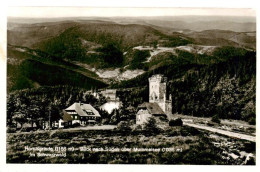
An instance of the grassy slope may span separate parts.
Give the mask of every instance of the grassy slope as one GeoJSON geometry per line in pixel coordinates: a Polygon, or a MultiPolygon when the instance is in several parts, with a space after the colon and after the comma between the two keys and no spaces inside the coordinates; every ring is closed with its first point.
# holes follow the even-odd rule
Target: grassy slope
{"type": "MultiPolygon", "coordinates": [[[[240,152],[244,151],[255,154],[255,147],[254,143],[249,143],[241,140],[237,140],[223,137],[210,137],[212,134],[200,132],[196,129],[185,126],[181,127],[174,127],[168,128],[158,134],[151,132],[137,131],[137,130],[127,133],[120,131],[101,131],[56,131],[36,133],[7,133],[7,163],[59,163],[102,164],[183,164],[206,165],[214,164],[231,165],[236,165],[244,163],[245,158],[242,154],[235,160],[230,154],[240,155],[240,152]],[[57,146],[62,147],[66,147],[66,150],[62,153],[66,153],[66,157],[37,157],[29,157],[29,151],[24,151],[24,146],[28,146],[31,147],[52,147],[57,146]],[[159,150],[159,152],[151,151],[146,151],[142,152],[134,151],[134,148],[153,148],[159,150]],[[72,146],[75,148],[86,147],[82,151],[78,150],[70,151],[67,149],[72,146]],[[105,150],[106,147],[111,151],[95,151],[91,148],[99,148],[105,150]],[[212,142],[221,144],[221,148],[216,146],[212,142]],[[127,148],[131,150],[120,151],[121,148],[127,148]],[[234,148],[231,148],[227,143],[232,144],[234,148]],[[172,148],[168,151],[165,151],[165,148],[172,148]]],[[[59,152],[42,151],[42,153],[57,153],[59,152]]],[[[255,164],[255,160],[252,160],[250,164],[255,164]]],[[[40,151],[36,151],[33,153],[37,153],[40,151]]]]}
{"type": "MultiPolygon", "coordinates": [[[[198,131],[194,132],[190,129],[186,127],[181,128],[177,127],[173,129],[171,129],[167,132],[151,136],[146,136],[141,133],[139,134],[132,134],[128,136],[121,132],[111,131],[103,131],[65,132],[61,131],[53,134],[44,133],[34,134],[24,134],[16,135],[8,134],[7,141],[8,139],[7,150],[7,162],[10,163],[80,163],[85,164],[90,163],[97,164],[119,164],[117,163],[126,164],[226,164],[220,157],[221,153],[219,149],[212,147],[210,142],[201,135],[198,131]],[[66,157],[36,157],[32,158],[28,157],[29,152],[21,151],[28,142],[33,147],[39,146],[48,147],[59,146],[68,148],[72,146],[76,148],[83,146],[90,148],[130,148],[176,148],[174,149],[182,148],[182,152],[136,152],[132,151],[120,152],[100,152],[90,151],[82,152],[75,150],[74,152],[66,151],[66,157]],[[23,141],[24,144],[17,145],[16,139],[23,141]],[[192,155],[199,152],[196,157],[200,157],[201,158],[196,158],[192,155]],[[157,142],[154,142],[155,138],[157,142]]],[[[42,151],[46,153],[52,153],[48,151],[42,151]]]]}
{"type": "Polygon", "coordinates": [[[63,59],[58,59],[43,52],[24,48],[25,52],[22,52],[15,49],[16,47],[12,47],[8,46],[8,56],[7,79],[8,91],[27,88],[36,88],[42,85],[46,85],[50,86],[55,85],[61,85],[63,84],[68,85],[77,86],[89,89],[93,87],[99,88],[107,85],[101,81],[97,80],[98,78],[96,74],[90,71],[62,60],[63,59]]]}

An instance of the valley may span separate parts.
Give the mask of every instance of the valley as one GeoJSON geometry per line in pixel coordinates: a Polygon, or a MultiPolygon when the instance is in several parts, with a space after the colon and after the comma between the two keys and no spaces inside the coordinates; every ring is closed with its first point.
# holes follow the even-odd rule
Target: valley
{"type": "MultiPolygon", "coordinates": [[[[180,164],[255,165],[256,153],[256,32],[254,20],[248,18],[230,17],[223,19],[211,17],[212,21],[206,18],[199,18],[195,16],[184,17],[139,17],[116,17],[104,18],[100,17],[43,19],[36,20],[32,19],[9,18],[7,28],[7,163],[50,163],[115,164],[180,164]],[[70,124],[64,116],[74,112],[64,110],[70,106],[76,109],[76,104],[83,108],[83,104],[92,106],[99,114],[100,119],[90,118],[89,122],[94,122],[82,127],[82,123],[70,124]],[[151,90],[157,88],[156,84],[151,87],[150,82],[152,77],[162,77],[159,87],[163,87],[158,93],[161,100],[168,103],[163,112],[168,113],[166,118],[160,117],[160,112],[151,100],[157,96],[152,97],[151,90]],[[158,110],[153,119],[142,125],[137,125],[137,114],[154,111],[158,110]],[[26,146],[30,148],[45,147],[54,148],[55,151],[27,151],[26,146]],[[60,120],[64,120],[62,128],[55,126],[60,120]],[[56,151],[55,147],[66,149],[56,151]]],[[[93,111],[81,110],[88,115],[93,111]]]]}
{"type": "MultiPolygon", "coordinates": [[[[131,23],[122,25],[117,22],[105,20],[68,20],[53,22],[34,23],[32,24],[11,22],[15,19],[11,19],[8,23],[8,49],[13,49],[8,52],[15,51],[16,54],[25,53],[27,57],[34,57],[38,60],[43,57],[51,57],[50,63],[57,61],[65,61],[70,67],[73,63],[75,71],[94,79],[101,80],[108,84],[115,81],[119,81],[131,79],[142,74],[148,70],[153,70],[158,67],[151,64],[152,58],[159,56],[167,57],[168,53],[178,57],[181,51],[197,54],[201,56],[201,61],[207,60],[215,52],[218,47],[229,46],[241,47],[253,50],[255,49],[255,36],[254,32],[240,32],[217,30],[210,30],[178,33],[174,31],[174,27],[171,32],[168,27],[143,24],[135,24],[131,23]],[[113,61],[114,65],[111,65],[109,58],[113,61]],[[139,64],[144,62],[144,66],[139,64]],[[164,28],[168,29],[167,33],[164,28]]],[[[8,59],[12,64],[21,62],[9,52],[8,59]]]]}

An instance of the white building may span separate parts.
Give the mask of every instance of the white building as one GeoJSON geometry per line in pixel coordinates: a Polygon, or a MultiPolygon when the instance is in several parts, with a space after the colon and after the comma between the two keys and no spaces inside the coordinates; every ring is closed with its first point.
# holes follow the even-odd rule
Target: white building
{"type": "Polygon", "coordinates": [[[95,124],[99,121],[101,117],[98,111],[93,107],[89,104],[79,103],[75,103],[73,104],[64,110],[63,121],[69,123],[66,125],[71,125],[75,123],[79,123],[81,125],[95,124]]]}
{"type": "Polygon", "coordinates": [[[172,103],[171,96],[167,91],[167,77],[163,77],[163,75],[159,74],[155,75],[154,75],[149,78],[149,104],[148,102],[144,102],[144,103],[138,106],[138,111],[136,115],[136,124],[140,124],[141,125],[147,122],[150,117],[155,116],[164,116],[166,115],[169,119],[172,112],[172,103]]]}
{"type": "Polygon", "coordinates": [[[155,75],[153,75],[153,76],[149,78],[149,103],[157,103],[165,113],[165,114],[169,115],[172,114],[172,103],[171,96],[167,91],[167,77],[163,77],[163,75],[159,74],[155,75]]]}

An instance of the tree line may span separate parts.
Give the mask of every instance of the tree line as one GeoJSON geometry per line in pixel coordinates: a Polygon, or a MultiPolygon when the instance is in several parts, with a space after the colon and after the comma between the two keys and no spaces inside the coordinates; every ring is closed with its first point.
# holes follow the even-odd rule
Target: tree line
{"type": "Polygon", "coordinates": [[[62,119],[63,113],[61,111],[76,102],[88,103],[97,109],[99,109],[99,106],[105,103],[106,101],[104,97],[97,99],[95,97],[88,93],[86,89],[63,85],[64,86],[42,87],[35,89],[30,89],[18,90],[8,94],[7,99],[7,126],[12,127],[16,127],[17,122],[22,126],[26,123],[30,123],[33,127],[35,124],[37,128],[40,128],[42,125],[41,121],[49,121],[53,122],[62,119]]]}

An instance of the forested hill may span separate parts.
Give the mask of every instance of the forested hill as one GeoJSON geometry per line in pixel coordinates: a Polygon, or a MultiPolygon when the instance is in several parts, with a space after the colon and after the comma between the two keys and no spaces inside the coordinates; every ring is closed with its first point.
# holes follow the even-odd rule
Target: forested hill
{"type": "Polygon", "coordinates": [[[70,85],[89,89],[94,88],[101,88],[121,80],[127,80],[144,73],[149,72],[172,65],[180,67],[180,64],[208,64],[217,63],[226,60],[226,56],[229,56],[230,50],[226,51],[222,46],[231,45],[239,48],[234,49],[242,53],[247,49],[254,50],[255,44],[255,32],[240,33],[240,32],[216,30],[210,30],[198,32],[192,31],[178,31],[173,28],[177,26],[177,22],[171,28],[167,28],[151,25],[134,23],[122,24],[112,21],[90,20],[67,20],[63,21],[34,23],[8,23],[7,38],[8,43],[7,52],[8,57],[7,62],[8,66],[7,77],[8,92],[28,88],[37,88],[41,86],[70,85]],[[215,55],[217,51],[220,55],[215,55]]]}
{"type": "Polygon", "coordinates": [[[136,46],[145,45],[152,45],[156,44],[161,40],[165,41],[162,43],[172,46],[185,45],[192,42],[189,38],[182,34],[165,34],[160,31],[148,26],[133,24],[122,25],[112,22],[93,20],[79,20],[77,21],[69,21],[49,23],[27,24],[9,24],[8,35],[8,44],[16,46],[21,46],[33,49],[38,49],[58,58],[63,59],[82,62],[99,68],[108,67],[113,67],[122,65],[123,60],[128,61],[123,55],[123,53],[136,46]],[[110,57],[114,60],[115,64],[111,65],[110,57]]]}
{"type": "MultiPolygon", "coordinates": [[[[153,45],[163,38],[164,44],[168,44],[172,46],[185,45],[192,42],[182,34],[174,35],[166,35],[157,30],[150,27],[136,24],[122,25],[111,22],[97,21],[63,21],[61,22],[53,22],[30,24],[8,23],[7,37],[8,43],[7,52],[8,58],[7,62],[8,66],[7,77],[8,92],[11,91],[29,88],[37,88],[41,86],[71,85],[89,89],[94,88],[101,88],[107,86],[107,82],[104,78],[100,78],[97,74],[97,69],[112,69],[119,68],[123,70],[125,66],[129,64],[133,58],[139,51],[131,49],[135,46],[144,45],[153,45]],[[128,50],[130,55],[126,55],[128,50]]],[[[137,61],[145,61],[147,56],[140,56],[141,60],[137,61]]]]}
{"type": "MultiPolygon", "coordinates": [[[[256,54],[255,50],[256,38],[255,31],[239,32],[235,30],[220,30],[213,28],[201,31],[186,29],[179,30],[178,23],[173,22],[169,28],[158,25],[131,22],[122,24],[118,21],[84,20],[69,20],[63,21],[36,23],[32,24],[8,23],[7,39],[8,43],[7,52],[7,86],[8,94],[20,90],[24,94],[32,89],[41,89],[62,86],[78,87],[86,90],[103,88],[107,87],[120,89],[118,95],[126,108],[131,105],[135,107],[148,99],[148,78],[154,74],[163,74],[169,78],[169,91],[172,95],[173,103],[173,113],[179,113],[197,116],[212,116],[216,114],[223,118],[241,119],[254,122],[255,115],[256,73],[256,54]],[[132,88],[124,92],[124,88],[132,88]]],[[[55,99],[50,92],[48,99],[55,99]]],[[[64,99],[61,104],[68,101],[64,99]]],[[[51,89],[46,91],[54,91],[51,89]]]]}
{"type": "MultiPolygon", "coordinates": [[[[118,84],[113,85],[114,88],[122,88],[139,87],[141,92],[142,90],[148,93],[148,89],[141,89],[141,87],[148,86],[148,79],[151,75],[159,73],[159,74],[163,74],[168,77],[169,83],[169,88],[173,101],[173,113],[180,113],[188,115],[201,116],[212,116],[217,114],[222,118],[242,119],[243,120],[254,122],[255,117],[256,77],[256,53],[252,51],[248,51],[238,54],[237,51],[231,51],[225,56],[225,60],[223,59],[216,63],[200,64],[187,61],[162,66],[128,81],[124,81],[118,84]]],[[[122,97],[122,99],[127,99],[127,94],[122,97]]],[[[132,102],[135,104],[139,104],[133,99],[132,102]]],[[[139,94],[146,94],[144,93],[138,93],[139,94]]]]}
{"type": "Polygon", "coordinates": [[[13,46],[8,46],[7,53],[8,51],[7,68],[7,91],[10,92],[23,89],[30,88],[38,88],[41,86],[46,86],[69,85],[88,89],[95,88],[101,88],[107,86],[95,73],[84,68],[63,60],[44,52],[37,50],[30,49],[25,47],[13,46]]]}

